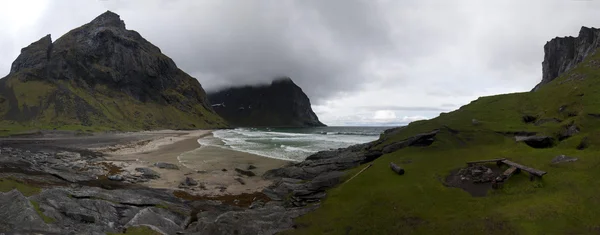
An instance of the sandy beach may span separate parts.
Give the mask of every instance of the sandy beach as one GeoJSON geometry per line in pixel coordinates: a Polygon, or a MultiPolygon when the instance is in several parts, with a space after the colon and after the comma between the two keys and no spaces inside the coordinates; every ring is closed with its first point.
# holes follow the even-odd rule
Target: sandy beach
{"type": "MultiPolygon", "coordinates": [[[[277,168],[286,165],[287,161],[269,158],[247,153],[211,146],[201,146],[197,140],[203,137],[211,135],[211,130],[183,131],[175,131],[166,130],[160,131],[146,132],[154,137],[128,143],[93,149],[104,153],[108,162],[122,169],[121,175],[125,176],[130,175],[137,176],[142,175],[135,168],[148,168],[158,173],[160,177],[140,184],[156,188],[165,188],[177,190],[184,190],[190,194],[206,196],[227,195],[233,195],[260,191],[272,182],[262,179],[261,175],[269,169],[277,168]],[[157,167],[155,163],[166,163],[176,165],[178,169],[162,168],[157,167]],[[197,185],[180,185],[185,181],[187,176],[197,183],[197,185]],[[251,171],[256,176],[248,176],[246,172],[242,172],[238,170],[251,171]]],[[[131,133],[137,135],[145,133],[131,133]]]]}

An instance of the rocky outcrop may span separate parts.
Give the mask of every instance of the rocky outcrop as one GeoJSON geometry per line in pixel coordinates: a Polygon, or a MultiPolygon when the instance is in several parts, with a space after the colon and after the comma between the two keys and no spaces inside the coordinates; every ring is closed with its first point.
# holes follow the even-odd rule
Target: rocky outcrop
{"type": "Polygon", "coordinates": [[[273,200],[278,201],[283,201],[286,206],[295,207],[299,207],[318,202],[326,196],[325,190],[333,187],[341,183],[341,179],[344,175],[343,171],[373,161],[381,156],[385,153],[390,153],[408,147],[423,147],[432,144],[439,130],[435,130],[430,132],[419,134],[401,141],[387,144],[383,146],[383,152],[372,147],[384,143],[380,141],[356,145],[346,148],[328,151],[322,151],[312,155],[302,162],[291,164],[285,167],[267,171],[262,177],[275,180],[275,183],[262,191],[273,200]]]}
{"type": "Polygon", "coordinates": [[[573,68],[580,63],[589,55],[595,52],[598,47],[600,47],[600,29],[592,28],[582,27],[577,37],[557,37],[546,43],[544,47],[544,60],[542,63],[543,76],[541,82],[534,87],[533,92],[545,84],[546,84],[573,68]]]}
{"type": "Polygon", "coordinates": [[[324,126],[312,110],[310,100],[302,90],[289,78],[282,78],[274,80],[270,85],[255,86],[235,87],[222,90],[217,92],[209,93],[208,97],[215,111],[232,125],[243,127],[295,127],[318,126],[324,126]]]}
{"type": "Polygon", "coordinates": [[[178,68],[172,59],[163,54],[159,48],[146,40],[137,32],[126,29],[125,24],[118,15],[109,11],[97,17],[89,23],[70,31],[53,42],[48,35],[24,48],[12,65],[8,76],[0,80],[0,99],[9,105],[0,105],[0,120],[5,119],[26,124],[34,121],[40,125],[58,127],[65,125],[98,126],[113,128],[143,129],[172,128],[184,129],[208,127],[225,127],[227,123],[214,112],[208,101],[204,90],[198,81],[178,68]]]}

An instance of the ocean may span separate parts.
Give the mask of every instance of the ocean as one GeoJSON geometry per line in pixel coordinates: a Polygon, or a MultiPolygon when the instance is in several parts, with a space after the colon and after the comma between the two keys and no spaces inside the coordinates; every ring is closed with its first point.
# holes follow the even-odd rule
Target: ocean
{"type": "Polygon", "coordinates": [[[342,148],[357,144],[369,142],[376,140],[383,131],[393,127],[312,127],[310,128],[242,128],[214,131],[212,136],[205,137],[198,140],[199,143],[204,146],[212,146],[240,151],[277,159],[296,161],[301,161],[310,155],[323,150],[342,148]]]}

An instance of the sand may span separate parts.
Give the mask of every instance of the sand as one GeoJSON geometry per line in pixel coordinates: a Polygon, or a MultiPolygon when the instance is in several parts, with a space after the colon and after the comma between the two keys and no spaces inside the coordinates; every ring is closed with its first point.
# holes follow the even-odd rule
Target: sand
{"type": "Polygon", "coordinates": [[[224,195],[235,195],[245,193],[251,193],[260,191],[272,183],[268,180],[262,179],[261,175],[268,170],[283,166],[289,162],[232,150],[209,146],[200,146],[197,139],[204,136],[211,135],[210,131],[161,131],[158,136],[156,132],[148,133],[156,136],[153,138],[126,144],[118,145],[95,150],[105,153],[107,161],[125,170],[123,174],[140,175],[134,168],[147,167],[159,173],[161,177],[141,184],[151,187],[184,190],[190,194],[211,196],[224,195]],[[187,176],[199,182],[198,186],[186,188],[179,188],[180,184],[187,176]],[[153,166],[157,162],[171,163],[178,165],[179,169],[163,169],[153,166]],[[235,171],[236,167],[247,171],[251,165],[257,168],[251,170],[256,176],[245,176],[235,171]]]}

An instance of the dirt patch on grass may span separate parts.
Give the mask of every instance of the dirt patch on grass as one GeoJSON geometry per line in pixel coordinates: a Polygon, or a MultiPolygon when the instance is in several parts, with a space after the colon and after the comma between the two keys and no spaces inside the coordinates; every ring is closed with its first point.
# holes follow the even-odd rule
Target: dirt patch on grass
{"type": "MultiPolygon", "coordinates": [[[[462,168],[457,168],[459,169],[452,170],[445,180],[444,185],[448,187],[453,187],[462,189],[470,194],[474,197],[482,197],[486,196],[489,190],[492,189],[492,182],[476,183],[471,180],[465,180],[459,173],[462,168]]],[[[502,174],[504,170],[498,166],[494,164],[485,164],[485,166],[492,170],[494,176],[502,174]]]]}

